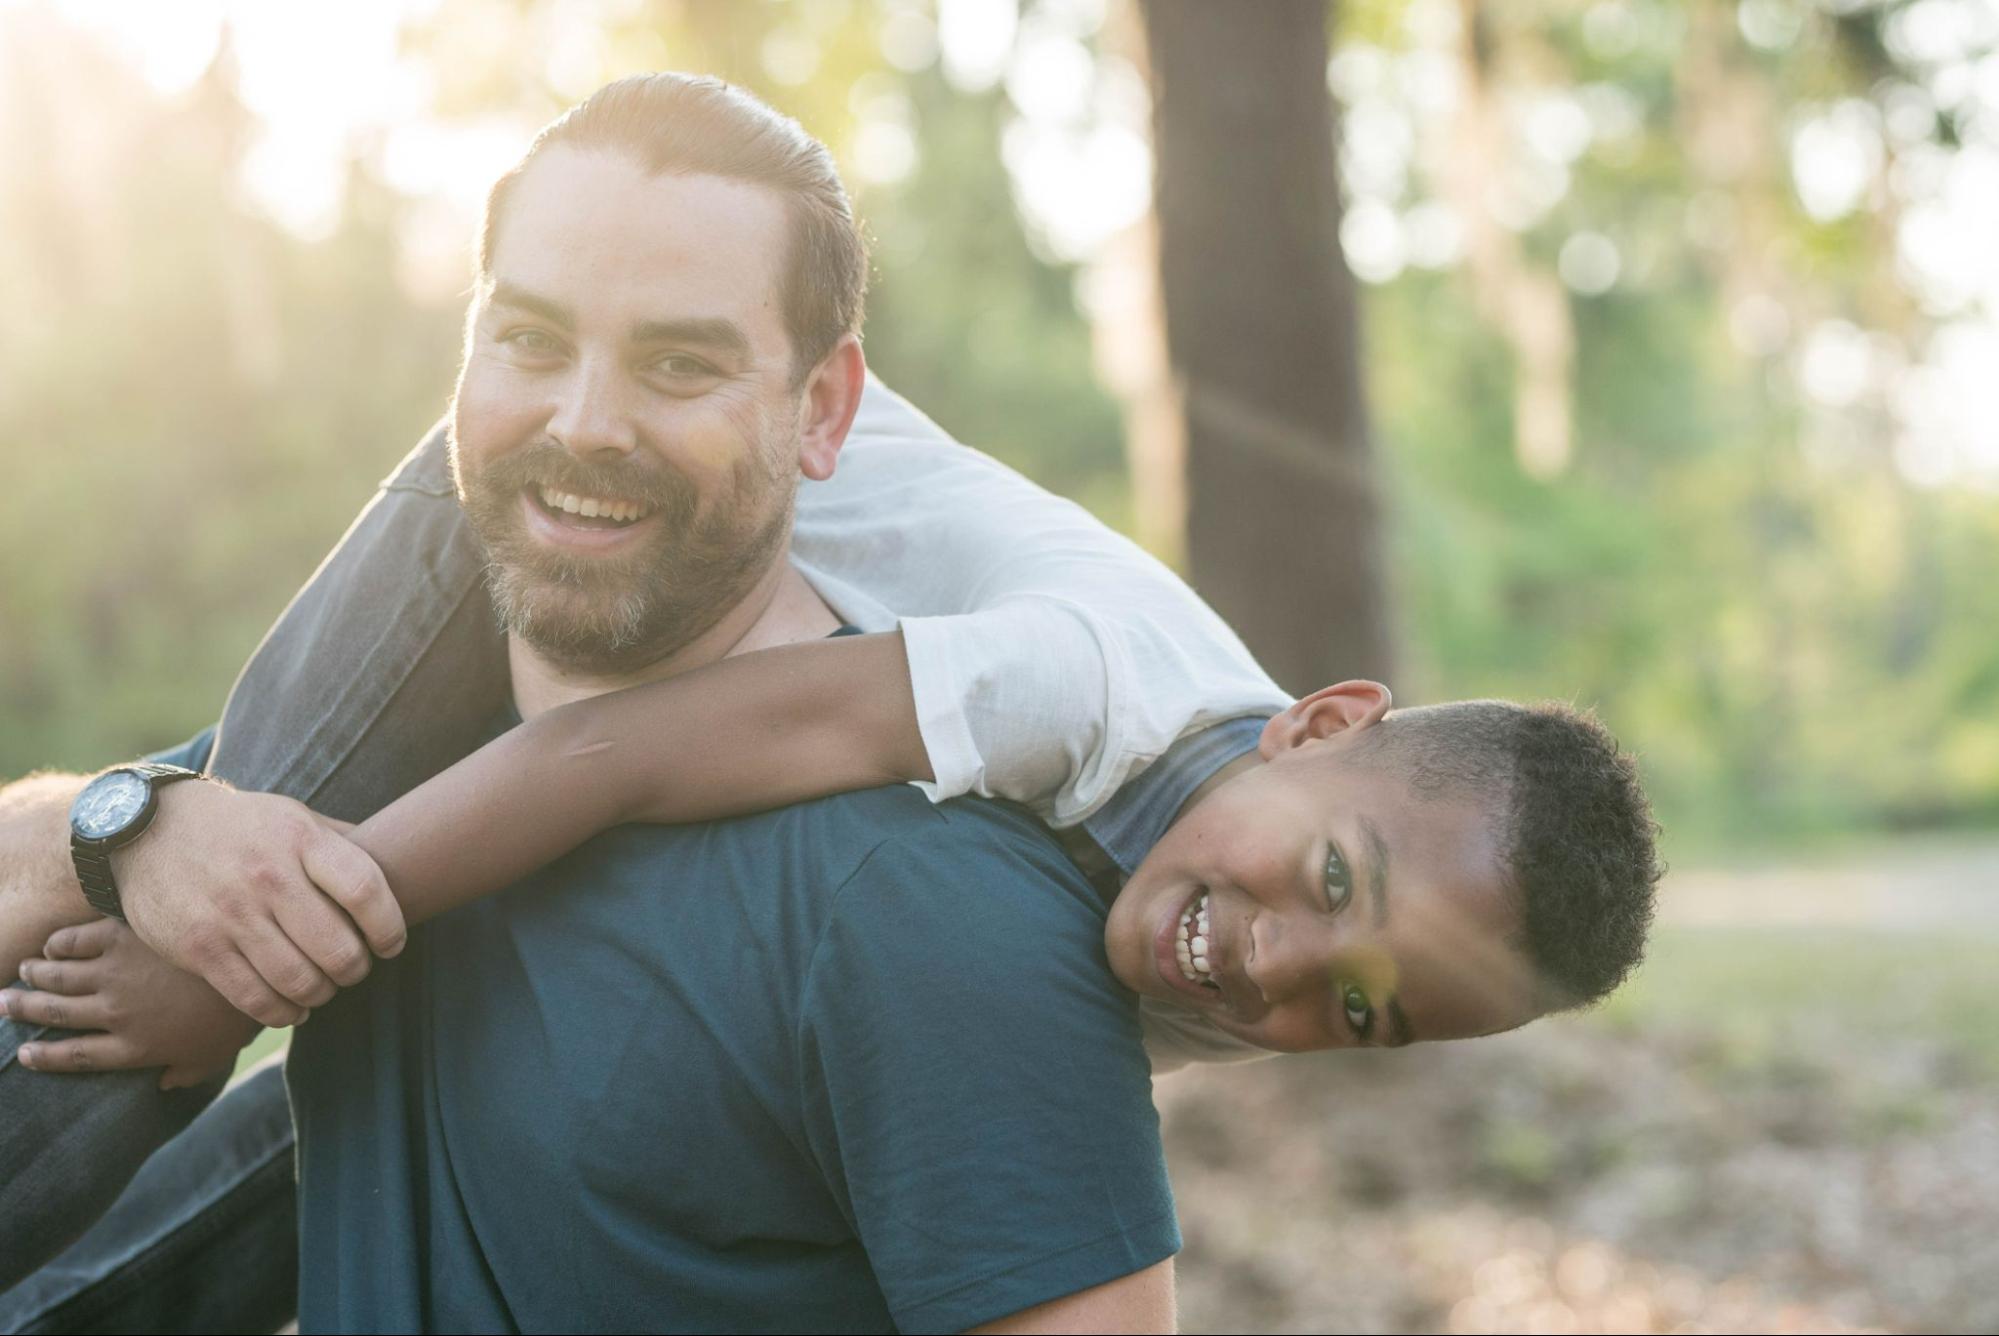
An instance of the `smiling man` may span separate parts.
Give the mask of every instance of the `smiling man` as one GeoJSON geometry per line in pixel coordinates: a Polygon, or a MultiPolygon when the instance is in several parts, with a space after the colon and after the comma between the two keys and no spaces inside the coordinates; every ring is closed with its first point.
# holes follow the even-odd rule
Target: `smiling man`
{"type": "MultiPolygon", "coordinates": [[[[702,827],[620,827],[504,893],[437,920],[299,1031],[288,1068],[299,1134],[303,1324],[334,1329],[961,1328],[1033,1310],[1038,1325],[1145,1327],[1170,1323],[1170,1256],[1178,1245],[1135,1017],[1100,964],[1103,903],[1029,819],[983,803],[934,809],[913,791],[891,788],[702,827]],[[1044,1062],[1078,1075],[1052,1095],[1028,1077],[1044,1062]],[[955,876],[983,886],[974,908],[935,889],[955,876]]],[[[749,99],[707,82],[662,76],[612,86],[553,126],[496,192],[453,417],[454,467],[467,516],[492,557],[518,717],[757,648],[834,634],[841,622],[785,557],[796,476],[827,477],[862,393],[857,268],[826,320],[787,281],[783,257],[820,254],[794,231],[836,183],[820,147],[749,99]]]]}

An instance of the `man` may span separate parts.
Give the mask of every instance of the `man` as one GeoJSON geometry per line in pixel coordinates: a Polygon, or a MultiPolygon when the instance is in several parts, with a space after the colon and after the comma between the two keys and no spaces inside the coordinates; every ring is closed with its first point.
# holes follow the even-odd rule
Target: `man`
{"type": "MultiPolygon", "coordinates": [[[[935,810],[906,790],[881,790],[704,829],[622,828],[507,894],[441,921],[298,1031],[289,1073],[300,1134],[301,1320],[309,1327],[690,1326],[1148,1328],[1170,1325],[1173,1223],[1133,1007],[1102,965],[1103,900],[1025,817],[980,803],[935,810]],[[984,884],[973,915],[935,886],[968,875],[984,884]]],[[[796,181],[831,179],[823,149],[761,107],[710,83],[663,77],[614,85],[568,118],[576,142],[539,145],[498,209],[453,417],[462,492],[498,567],[515,703],[520,715],[746,650],[834,633],[840,622],[784,558],[792,471],[829,473],[861,390],[858,245],[830,341],[798,316],[796,181]],[[630,507],[619,527],[567,524],[535,499],[550,486],[630,507]],[[689,133],[671,172],[630,141],[667,123],[689,133]]]]}

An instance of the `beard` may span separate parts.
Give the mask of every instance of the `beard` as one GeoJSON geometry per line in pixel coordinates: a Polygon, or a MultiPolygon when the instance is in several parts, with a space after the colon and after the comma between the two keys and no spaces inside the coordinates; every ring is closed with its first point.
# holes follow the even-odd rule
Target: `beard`
{"type": "Polygon", "coordinates": [[[767,437],[738,461],[727,478],[727,491],[706,504],[691,479],[651,456],[634,455],[614,464],[580,461],[560,446],[544,441],[475,464],[459,449],[454,425],[451,448],[459,498],[469,523],[488,551],[487,584],[503,628],[561,669],[610,677],[646,668],[694,642],[744,599],[786,546],[796,501],[783,442],[767,437]],[[524,491],[542,486],[578,495],[621,498],[650,510],[650,533],[636,551],[595,559],[552,550],[531,536],[521,511],[524,491]]]}

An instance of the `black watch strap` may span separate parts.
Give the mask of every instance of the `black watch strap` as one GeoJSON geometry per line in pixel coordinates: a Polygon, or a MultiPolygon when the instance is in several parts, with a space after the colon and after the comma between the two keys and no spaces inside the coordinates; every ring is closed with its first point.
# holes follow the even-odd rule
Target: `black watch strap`
{"type": "Polygon", "coordinates": [[[111,867],[111,850],[130,844],[148,828],[157,814],[157,793],[160,786],[183,779],[202,778],[198,771],[149,761],[114,768],[144,777],[151,792],[141,815],[114,836],[103,840],[86,839],[72,825],[71,836],[72,862],[86,901],[100,914],[125,921],[121,894],[111,867]]]}

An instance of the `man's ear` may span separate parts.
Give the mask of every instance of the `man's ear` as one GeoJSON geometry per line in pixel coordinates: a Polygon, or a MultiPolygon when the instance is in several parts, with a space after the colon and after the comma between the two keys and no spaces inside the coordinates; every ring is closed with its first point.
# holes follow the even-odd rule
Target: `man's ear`
{"type": "Polygon", "coordinates": [[[1270,720],[1260,737],[1259,752],[1267,761],[1304,743],[1372,727],[1392,708],[1392,694],[1387,686],[1370,680],[1351,680],[1324,688],[1303,698],[1270,720]]]}
{"type": "Polygon", "coordinates": [[[801,428],[799,463],[801,473],[808,479],[822,481],[833,476],[839,452],[854,421],[865,383],[866,367],[858,337],[851,333],[845,335],[810,374],[806,385],[801,428]]]}

